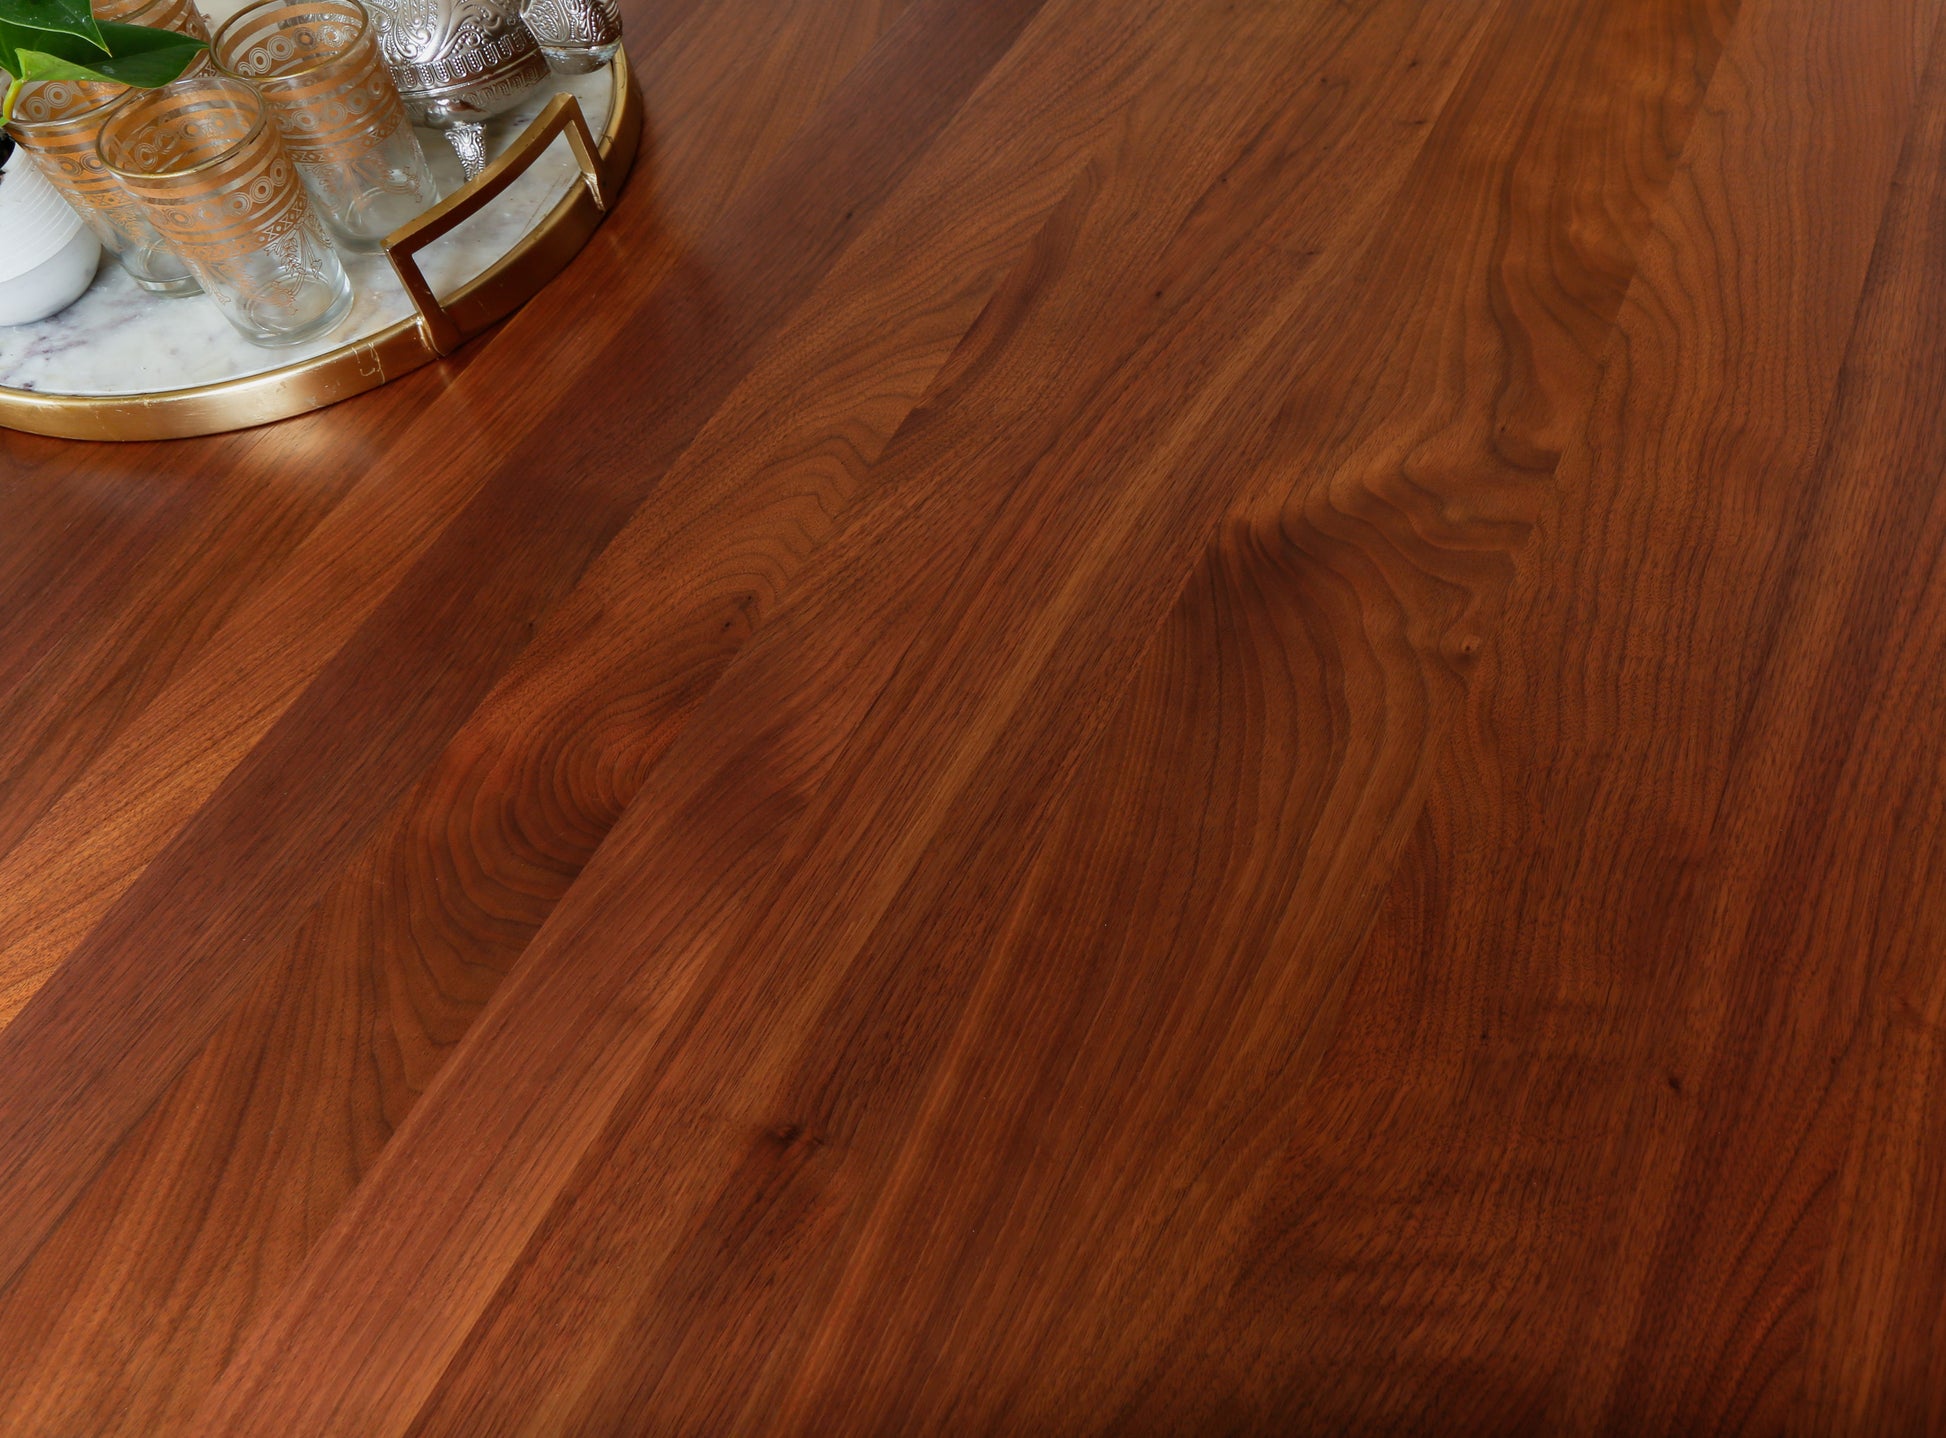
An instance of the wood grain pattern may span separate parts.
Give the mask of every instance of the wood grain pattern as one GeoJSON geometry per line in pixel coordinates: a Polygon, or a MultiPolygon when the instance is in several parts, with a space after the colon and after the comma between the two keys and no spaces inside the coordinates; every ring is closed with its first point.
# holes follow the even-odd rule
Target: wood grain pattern
{"type": "Polygon", "coordinates": [[[319,416],[223,439],[112,450],[0,435],[0,910],[0,1431],[41,1434],[1923,1432],[1946,1414],[1932,1322],[1946,1289],[1940,961],[1946,934],[1946,522],[1933,429],[1946,373],[1946,39],[1929,0],[991,0],[668,0],[624,8],[651,115],[643,167],[616,214],[549,295],[454,360],[319,416]]]}

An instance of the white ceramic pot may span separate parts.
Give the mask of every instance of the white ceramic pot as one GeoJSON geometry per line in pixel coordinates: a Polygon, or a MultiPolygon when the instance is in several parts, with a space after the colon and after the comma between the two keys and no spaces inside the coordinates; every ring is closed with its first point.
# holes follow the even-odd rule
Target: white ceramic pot
{"type": "Polygon", "coordinates": [[[99,243],[64,198],[44,179],[28,155],[15,147],[0,169],[0,325],[13,326],[45,318],[68,306],[84,292],[94,276],[100,255],[99,243]]]}

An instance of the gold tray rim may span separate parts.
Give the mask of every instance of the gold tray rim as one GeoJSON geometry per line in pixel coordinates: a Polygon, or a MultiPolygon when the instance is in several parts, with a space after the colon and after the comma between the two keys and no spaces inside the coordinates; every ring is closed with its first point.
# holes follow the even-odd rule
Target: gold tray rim
{"type": "MultiPolygon", "coordinates": [[[[0,386],[0,427],[60,438],[119,441],[185,438],[250,428],[332,405],[412,372],[441,355],[420,316],[412,314],[383,329],[306,360],[261,373],[178,390],[103,396],[35,392],[0,386]]],[[[597,140],[602,199],[598,202],[587,184],[575,182],[547,216],[495,263],[442,302],[458,323],[463,338],[468,340],[521,307],[559,274],[592,236],[633,167],[642,128],[642,99],[624,50],[611,61],[613,90],[606,126],[597,140]]]]}

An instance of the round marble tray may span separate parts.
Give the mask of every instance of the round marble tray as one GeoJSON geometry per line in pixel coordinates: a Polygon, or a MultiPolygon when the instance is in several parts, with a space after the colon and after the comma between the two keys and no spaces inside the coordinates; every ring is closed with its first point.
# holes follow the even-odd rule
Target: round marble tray
{"type": "Polygon", "coordinates": [[[517,109],[489,124],[489,167],[479,179],[464,184],[453,150],[434,131],[419,132],[446,199],[392,240],[391,254],[343,255],[357,297],[350,317],[327,336],[287,350],[262,349],[243,340],[204,297],[160,298],[142,290],[107,256],[84,297],[58,315],[34,324],[0,329],[0,426],[72,438],[113,439],[170,438],[247,427],[337,402],[415,369],[518,308],[565,266],[595,228],[633,161],[641,121],[639,96],[624,54],[606,68],[584,76],[553,76],[517,109]],[[583,159],[575,125],[582,119],[598,153],[583,159]],[[400,277],[416,267],[424,287],[416,301],[400,277]]]}

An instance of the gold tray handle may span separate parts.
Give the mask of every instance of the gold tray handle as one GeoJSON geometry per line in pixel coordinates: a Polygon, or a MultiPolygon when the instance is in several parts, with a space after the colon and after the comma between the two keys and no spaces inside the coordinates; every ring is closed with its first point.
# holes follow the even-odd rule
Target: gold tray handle
{"type": "Polygon", "coordinates": [[[516,141],[479,174],[451,195],[387,236],[383,243],[387,257],[417,312],[419,326],[427,344],[440,356],[450,355],[469,337],[440,302],[417,265],[416,254],[486,206],[521,176],[560,134],[566,133],[587,189],[598,210],[607,209],[600,176],[598,149],[576,98],[565,92],[556,94],[516,141]]]}

